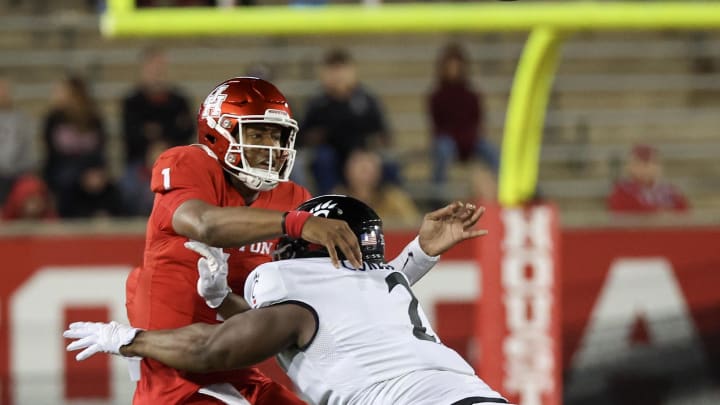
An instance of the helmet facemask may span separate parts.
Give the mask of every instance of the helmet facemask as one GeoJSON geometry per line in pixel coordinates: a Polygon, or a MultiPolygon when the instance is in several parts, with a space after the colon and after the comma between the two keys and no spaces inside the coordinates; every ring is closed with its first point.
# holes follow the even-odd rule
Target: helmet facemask
{"type": "Polygon", "coordinates": [[[219,117],[214,129],[230,141],[224,156],[218,156],[222,161],[225,170],[239,179],[249,188],[258,191],[267,191],[273,189],[280,182],[288,181],[294,164],[295,156],[294,142],[298,129],[296,121],[290,118],[284,111],[267,109],[264,115],[240,115],[224,114],[219,117]],[[280,146],[257,145],[247,144],[243,138],[243,127],[249,124],[277,125],[282,129],[280,146]],[[265,154],[268,167],[254,167],[248,159],[248,155],[253,155],[256,153],[265,154]]]}

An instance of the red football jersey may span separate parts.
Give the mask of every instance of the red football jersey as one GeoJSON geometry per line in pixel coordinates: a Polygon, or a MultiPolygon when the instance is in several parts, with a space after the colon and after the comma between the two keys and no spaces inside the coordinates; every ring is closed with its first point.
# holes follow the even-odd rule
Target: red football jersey
{"type": "MultiPolygon", "coordinates": [[[[184,247],[187,237],[177,234],[172,227],[172,216],[177,207],[187,200],[198,199],[218,207],[245,206],[243,198],[231,184],[219,163],[203,149],[197,146],[180,146],[168,150],[157,159],[152,172],[151,188],[155,194],[154,206],[147,225],[144,263],[128,280],[127,302],[128,318],[133,326],[146,329],[165,329],[181,327],[197,322],[216,323],[216,311],[208,307],[196,291],[198,255],[184,247]]],[[[134,404],[175,404],[202,400],[196,392],[198,388],[208,384],[229,382],[250,400],[262,394],[256,391],[271,381],[255,368],[220,373],[194,374],[177,371],[152,360],[144,359],[141,366],[141,377],[135,393],[134,404]]],[[[271,260],[270,254],[278,240],[272,240],[226,250],[230,254],[228,282],[232,290],[242,292],[247,275],[258,265],[271,260]]],[[[273,190],[261,193],[251,207],[285,211],[293,209],[309,198],[309,192],[299,185],[289,182],[282,182],[273,190]]]]}

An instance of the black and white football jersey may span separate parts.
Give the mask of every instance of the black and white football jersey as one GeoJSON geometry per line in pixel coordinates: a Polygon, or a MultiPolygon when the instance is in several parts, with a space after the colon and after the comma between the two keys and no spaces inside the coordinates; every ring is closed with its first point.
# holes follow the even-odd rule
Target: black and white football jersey
{"type": "Polygon", "coordinates": [[[254,309],[284,302],[295,302],[311,309],[317,317],[318,329],[311,343],[301,350],[288,350],[278,355],[278,360],[298,388],[315,404],[358,404],[427,405],[450,404],[464,398],[477,396],[492,398],[501,397],[476,376],[472,367],[453,350],[442,344],[410,288],[406,277],[390,265],[365,263],[363,269],[354,269],[346,262],[338,269],[334,268],[328,258],[307,258],[281,261],[263,264],[251,273],[245,285],[245,298],[254,309]]]}

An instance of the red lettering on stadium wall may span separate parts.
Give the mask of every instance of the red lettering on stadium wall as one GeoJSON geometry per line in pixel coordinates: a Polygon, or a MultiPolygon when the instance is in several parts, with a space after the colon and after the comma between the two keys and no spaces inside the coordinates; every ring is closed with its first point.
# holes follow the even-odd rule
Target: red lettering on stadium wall
{"type": "MultiPolygon", "coordinates": [[[[720,363],[720,349],[717,344],[720,328],[720,255],[716,246],[720,236],[720,228],[665,229],[630,232],[621,230],[564,230],[559,240],[562,248],[560,276],[562,304],[562,340],[553,343],[564,347],[562,361],[553,363],[553,373],[564,371],[569,375],[592,358],[598,328],[603,329],[609,320],[620,320],[622,327],[613,331],[625,351],[639,350],[662,342],[668,335],[659,320],[666,313],[680,314],[677,331],[694,343],[698,362],[715,367],[720,363]],[[631,280],[642,279],[642,289],[631,280]]],[[[0,257],[4,257],[3,280],[0,286],[0,403],[7,405],[33,403],[71,404],[82,396],[109,404],[127,404],[132,394],[132,386],[123,361],[116,358],[105,364],[70,364],[63,351],[64,340],[60,336],[66,317],[80,310],[106,311],[109,318],[122,319],[124,312],[124,274],[133,266],[142,262],[143,235],[110,237],[24,237],[0,239],[0,257]],[[89,389],[76,386],[84,374],[94,368],[111,381],[106,385],[89,389]]],[[[501,264],[500,249],[484,244],[478,252],[475,244],[466,242],[444,255],[439,265],[413,288],[444,342],[464,354],[473,356],[473,338],[500,326],[505,335],[495,341],[489,338],[479,346],[484,349],[496,345],[498,354],[505,354],[505,344],[513,357],[512,363],[494,359],[491,353],[474,363],[480,371],[484,367],[505,373],[525,361],[536,371],[547,370],[547,341],[538,339],[527,331],[542,330],[544,336],[553,336],[552,318],[543,317],[548,300],[546,263],[549,245],[539,254],[531,235],[534,227],[523,228],[523,264],[506,263],[506,268],[514,268],[505,280],[486,272],[480,281],[476,258],[495,258],[499,269],[501,264]],[[496,294],[498,308],[509,311],[512,317],[474,324],[467,317],[486,311],[498,313],[491,305],[474,307],[470,304],[482,290],[483,296],[496,294]],[[543,356],[515,349],[529,344],[542,348],[543,356]],[[495,290],[491,287],[492,277],[497,277],[495,290]]],[[[387,236],[388,257],[393,257],[415,234],[390,232],[387,236]]],[[[491,236],[501,227],[499,214],[494,220],[486,214],[482,226],[491,230],[491,236]]],[[[507,396],[510,392],[503,379],[508,377],[501,374],[498,381],[487,379],[488,383],[507,396]]],[[[524,370],[520,370],[513,378],[535,378],[524,370]]],[[[498,235],[497,247],[505,239],[519,236],[498,235]]],[[[612,389],[613,375],[606,374],[608,389],[612,389]]],[[[542,387],[544,375],[533,382],[542,387]]]]}
{"type": "Polygon", "coordinates": [[[505,231],[504,246],[504,256],[501,269],[508,334],[503,341],[503,352],[506,359],[503,386],[509,395],[517,395],[519,405],[539,405],[545,403],[541,398],[557,389],[557,382],[553,381],[554,369],[558,367],[553,351],[553,337],[551,333],[551,315],[552,305],[556,305],[553,295],[555,277],[554,273],[552,229],[550,229],[552,216],[551,210],[547,207],[536,207],[526,216],[522,210],[506,210],[501,213],[505,231]]]}
{"type": "Polygon", "coordinates": [[[482,269],[482,295],[476,325],[481,342],[481,349],[479,368],[481,377],[487,380],[490,386],[501,391],[511,402],[523,405],[547,405],[560,403],[562,382],[560,378],[559,327],[560,320],[557,281],[559,274],[557,267],[557,234],[554,208],[547,206],[539,206],[526,209],[502,209],[490,207],[484,216],[487,225],[495,234],[481,240],[480,261],[482,269]]]}

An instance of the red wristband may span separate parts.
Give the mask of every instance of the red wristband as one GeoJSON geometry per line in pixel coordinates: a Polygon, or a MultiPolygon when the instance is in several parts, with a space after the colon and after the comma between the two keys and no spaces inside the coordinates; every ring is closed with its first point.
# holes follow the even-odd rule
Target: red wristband
{"type": "Polygon", "coordinates": [[[302,211],[288,211],[283,215],[282,226],[283,233],[292,238],[297,239],[301,238],[302,229],[305,223],[309,218],[313,216],[310,212],[302,211]]]}

